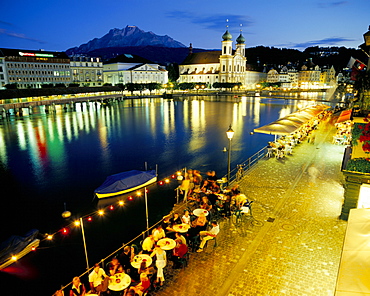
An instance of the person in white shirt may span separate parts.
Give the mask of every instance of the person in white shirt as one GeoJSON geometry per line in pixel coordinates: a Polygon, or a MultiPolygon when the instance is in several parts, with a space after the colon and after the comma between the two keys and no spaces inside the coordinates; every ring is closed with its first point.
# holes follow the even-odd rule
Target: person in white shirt
{"type": "Polygon", "coordinates": [[[212,229],[209,231],[200,231],[201,242],[198,250],[196,251],[198,252],[202,252],[205,245],[207,241],[213,239],[218,235],[219,231],[219,226],[216,221],[212,221],[211,223],[212,225],[212,229]]]}
{"type": "Polygon", "coordinates": [[[91,291],[94,293],[107,291],[109,279],[104,270],[102,269],[98,263],[96,263],[93,270],[89,275],[89,280],[91,291]]]}
{"type": "Polygon", "coordinates": [[[156,229],[153,232],[153,237],[155,242],[156,242],[162,238],[164,238],[166,236],[164,231],[161,225],[158,225],[156,229]]]}

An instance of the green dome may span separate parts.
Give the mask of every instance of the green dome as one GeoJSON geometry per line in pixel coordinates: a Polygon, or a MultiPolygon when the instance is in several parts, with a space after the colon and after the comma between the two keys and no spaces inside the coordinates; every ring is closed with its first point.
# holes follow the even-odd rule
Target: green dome
{"type": "Polygon", "coordinates": [[[232,40],[232,36],[229,32],[228,29],[223,35],[222,37],[224,41],[231,40],[232,40]]]}
{"type": "Polygon", "coordinates": [[[236,40],[237,44],[241,44],[245,43],[246,40],[242,34],[240,34],[236,40]]]}

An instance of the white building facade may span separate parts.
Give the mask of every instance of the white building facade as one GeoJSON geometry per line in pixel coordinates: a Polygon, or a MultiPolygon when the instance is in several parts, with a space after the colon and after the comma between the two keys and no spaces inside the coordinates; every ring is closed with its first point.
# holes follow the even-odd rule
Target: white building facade
{"type": "Polygon", "coordinates": [[[94,57],[88,57],[83,56],[79,57],[71,57],[70,66],[71,71],[72,75],[71,77],[72,83],[79,84],[79,86],[88,86],[86,87],[102,86],[104,82],[103,77],[103,63],[100,58],[94,57]]]}
{"type": "Polygon", "coordinates": [[[121,84],[134,83],[155,83],[166,84],[168,81],[168,71],[164,69],[159,65],[142,58],[135,55],[125,54],[111,60],[103,65],[104,83],[109,83],[113,85],[121,84]]]}

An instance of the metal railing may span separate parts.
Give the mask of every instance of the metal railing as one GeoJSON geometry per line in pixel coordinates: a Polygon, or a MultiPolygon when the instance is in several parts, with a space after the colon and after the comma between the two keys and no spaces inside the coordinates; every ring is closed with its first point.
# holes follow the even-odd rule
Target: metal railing
{"type": "MultiPolygon", "coordinates": [[[[267,153],[267,146],[265,146],[246,160],[240,164],[239,164],[234,168],[230,171],[230,177],[229,184],[240,181],[245,175],[246,172],[251,169],[254,165],[258,163],[258,161],[265,157],[267,153]]],[[[225,175],[224,178],[227,178],[227,175],[225,175]]]]}

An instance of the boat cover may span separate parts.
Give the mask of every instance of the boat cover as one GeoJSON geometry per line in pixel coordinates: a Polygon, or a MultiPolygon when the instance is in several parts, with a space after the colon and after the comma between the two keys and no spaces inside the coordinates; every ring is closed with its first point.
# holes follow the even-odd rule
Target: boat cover
{"type": "Polygon", "coordinates": [[[134,170],[115,174],[107,177],[103,184],[94,191],[99,198],[109,196],[126,193],[137,189],[138,188],[145,186],[156,181],[156,170],[145,171],[134,170]]]}
{"type": "Polygon", "coordinates": [[[37,238],[39,231],[35,229],[28,231],[25,236],[19,236],[15,235],[11,236],[8,240],[5,241],[0,244],[0,265],[5,262],[9,260],[12,256],[13,255],[17,254],[20,252],[37,238]]]}

